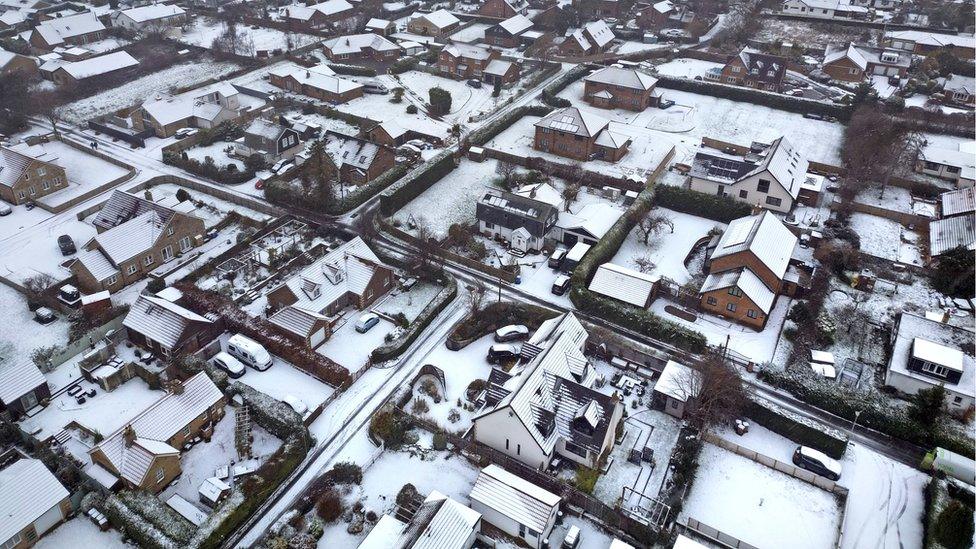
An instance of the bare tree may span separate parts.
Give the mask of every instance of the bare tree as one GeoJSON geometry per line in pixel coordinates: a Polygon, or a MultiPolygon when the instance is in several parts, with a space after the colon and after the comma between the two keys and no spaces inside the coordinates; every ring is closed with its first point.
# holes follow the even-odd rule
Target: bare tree
{"type": "Polygon", "coordinates": [[[674,224],[672,219],[665,214],[649,211],[637,220],[636,228],[642,236],[644,245],[647,245],[651,236],[655,235],[661,232],[666,228],[672,233],[674,232],[674,224]]]}
{"type": "Polygon", "coordinates": [[[648,273],[654,270],[656,266],[655,262],[650,258],[652,257],[646,255],[644,256],[637,256],[631,259],[637,265],[638,269],[641,273],[648,273]]]}
{"type": "Polygon", "coordinates": [[[418,240],[417,248],[413,256],[413,266],[417,272],[429,272],[437,269],[438,252],[438,244],[433,230],[427,220],[423,217],[419,217],[414,219],[416,237],[418,240]]]}
{"type": "Polygon", "coordinates": [[[511,190],[513,186],[514,175],[515,175],[517,169],[515,165],[509,162],[499,161],[496,167],[496,172],[502,179],[502,185],[507,190],[511,190]]]}
{"type": "Polygon", "coordinates": [[[54,90],[43,90],[31,92],[29,99],[30,109],[31,113],[45,118],[50,122],[54,136],[60,139],[60,133],[58,127],[59,116],[58,109],[64,101],[64,94],[59,88],[54,90]]]}
{"type": "Polygon", "coordinates": [[[29,306],[38,306],[42,305],[45,292],[55,284],[55,279],[51,276],[45,273],[38,273],[24,280],[23,285],[27,292],[27,297],[29,306]]]}
{"type": "Polygon", "coordinates": [[[568,183],[563,189],[561,195],[564,201],[564,211],[570,211],[570,207],[577,199],[581,188],[580,187],[579,183],[568,183]]]}
{"type": "Polygon", "coordinates": [[[691,424],[701,430],[706,430],[716,425],[727,423],[739,417],[748,398],[746,390],[739,375],[719,355],[708,355],[697,370],[690,368],[678,375],[675,388],[677,395],[682,397],[686,403],[686,417],[691,424]]]}
{"type": "Polygon", "coordinates": [[[906,175],[912,172],[925,143],[922,134],[903,121],[899,121],[870,105],[859,107],[845,130],[845,145],[842,149],[842,158],[847,172],[844,182],[844,198],[851,199],[863,190],[874,187],[880,187],[882,199],[885,189],[892,179],[906,175]]]}
{"type": "Polygon", "coordinates": [[[474,316],[482,310],[488,294],[488,289],[484,282],[479,278],[475,278],[473,283],[468,288],[468,293],[466,297],[469,312],[469,316],[474,316]]]}

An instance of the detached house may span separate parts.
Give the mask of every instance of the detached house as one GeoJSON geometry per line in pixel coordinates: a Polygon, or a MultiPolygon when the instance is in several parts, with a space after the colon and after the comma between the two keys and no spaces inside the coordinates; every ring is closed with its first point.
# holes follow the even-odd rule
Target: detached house
{"type": "Polygon", "coordinates": [[[388,36],[396,32],[396,23],[390,20],[375,18],[371,18],[366,24],[364,29],[366,32],[376,34],[382,36],[388,36]]]}
{"type": "Polygon", "coordinates": [[[592,388],[597,374],[583,353],[588,335],[579,320],[570,312],[546,321],[522,347],[522,362],[507,372],[494,368],[489,376],[485,409],[473,418],[474,439],[533,468],[546,469],[556,455],[583,466],[598,469],[600,457],[606,455],[614,446],[617,426],[622,417],[623,407],[618,397],[600,393],[592,388]]]}
{"type": "Polygon", "coordinates": [[[956,182],[957,187],[972,186],[976,183],[976,148],[970,143],[960,143],[956,149],[942,148],[932,145],[925,146],[918,157],[914,171],[956,182]]]}
{"type": "Polygon", "coordinates": [[[479,7],[476,13],[481,16],[502,19],[506,19],[511,18],[517,15],[526,15],[529,7],[529,2],[526,0],[484,0],[479,7]]]}
{"type": "Polygon", "coordinates": [[[331,39],[322,43],[322,47],[328,58],[334,61],[365,60],[388,60],[398,58],[402,50],[398,45],[378,34],[365,33],[363,34],[349,35],[331,39]]]}
{"type": "Polygon", "coordinates": [[[469,495],[472,509],[480,514],[484,521],[518,540],[519,544],[535,549],[549,547],[548,540],[557,519],[562,498],[503,469],[497,465],[491,464],[480,471],[477,479],[469,495]]]}
{"type": "Polygon", "coordinates": [[[336,104],[348,102],[363,95],[363,86],[359,83],[336,76],[334,71],[325,64],[321,64],[312,67],[304,68],[287,67],[270,70],[269,75],[271,84],[289,91],[336,104]]]}
{"type": "Polygon", "coordinates": [[[971,35],[940,34],[917,30],[899,30],[886,32],[884,36],[884,45],[891,48],[917,55],[926,55],[936,51],[945,50],[962,59],[973,60],[976,56],[976,38],[971,35]]]}
{"type": "Polygon", "coordinates": [[[178,354],[188,354],[196,352],[215,337],[212,321],[161,297],[141,295],[131,307],[123,322],[130,341],[163,357],[168,357],[178,354]]]}
{"type": "Polygon", "coordinates": [[[645,7],[638,13],[637,22],[641,29],[650,30],[659,30],[666,27],[671,17],[679,13],[678,7],[670,0],[662,0],[645,7]]]}
{"type": "Polygon", "coordinates": [[[59,160],[42,146],[32,146],[22,143],[10,147],[0,146],[0,199],[15,205],[34,200],[67,187],[68,181],[65,169],[55,163],[59,160]]]}
{"type": "Polygon", "coordinates": [[[245,130],[243,143],[236,146],[237,153],[243,156],[248,156],[256,154],[262,157],[270,165],[280,159],[293,157],[300,149],[301,143],[299,135],[295,129],[283,126],[265,119],[258,118],[252,121],[245,130]]]}
{"type": "Polygon", "coordinates": [[[407,24],[407,28],[408,32],[425,36],[440,36],[452,33],[458,29],[460,25],[460,20],[450,12],[443,9],[426,14],[422,14],[409,20],[407,24]]]}
{"type": "Polygon", "coordinates": [[[51,77],[54,82],[63,86],[75,85],[95,77],[103,78],[139,65],[138,61],[128,53],[124,51],[119,51],[96,57],[92,57],[79,61],[61,64],[51,73],[51,77]]]}
{"type": "Polygon", "coordinates": [[[661,96],[655,92],[657,79],[636,69],[627,69],[615,67],[606,67],[584,77],[584,100],[593,106],[610,109],[621,108],[634,111],[642,111],[651,106],[658,106],[661,96]]]}
{"type": "Polygon", "coordinates": [[[785,0],[782,5],[782,13],[792,15],[822,19],[865,20],[869,18],[870,14],[869,8],[853,4],[848,0],[785,0]]]}
{"type": "Polygon", "coordinates": [[[201,242],[205,231],[204,221],[198,217],[153,202],[116,189],[92,222],[99,234],[90,240],[70,263],[69,268],[77,278],[79,287],[87,294],[106,290],[114,292],[143,277],[160,265],[170,261],[178,254],[188,253],[201,242]]]}
{"type": "Polygon", "coordinates": [[[461,79],[475,78],[481,80],[489,63],[500,56],[499,52],[491,49],[463,44],[452,44],[443,48],[437,58],[437,71],[461,79]]]}
{"type": "Polygon", "coordinates": [[[51,51],[56,47],[68,45],[81,45],[103,39],[106,28],[93,12],[89,11],[67,16],[50,19],[39,23],[32,32],[29,39],[31,45],[41,51],[51,51]]]}
{"type": "Polygon", "coordinates": [[[585,56],[598,54],[607,51],[615,37],[609,26],[602,19],[600,20],[586,23],[582,28],[575,31],[565,38],[558,47],[561,54],[567,56],[585,56]]]}
{"type": "Polygon", "coordinates": [[[339,177],[342,182],[353,185],[364,185],[394,167],[395,161],[395,153],[392,148],[363,139],[329,131],[324,138],[325,149],[339,170],[339,177]]]}
{"type": "Polygon", "coordinates": [[[470,549],[474,544],[481,529],[482,522],[480,513],[435,490],[431,492],[408,521],[403,519],[401,514],[393,515],[383,515],[359,546],[359,549],[470,549]]]}
{"type": "Polygon", "coordinates": [[[631,139],[625,135],[612,130],[610,121],[597,115],[582,111],[575,107],[568,107],[554,111],[535,123],[534,149],[582,161],[598,159],[613,162],[620,160],[627,152],[631,139]]]}
{"type": "Polygon", "coordinates": [[[14,53],[0,48],[0,76],[9,77],[13,77],[15,73],[19,73],[23,76],[28,77],[38,72],[38,63],[32,58],[27,56],[14,53]]]}
{"type": "Polygon", "coordinates": [[[762,331],[779,294],[796,295],[800,273],[790,263],[797,241],[796,236],[771,212],[763,211],[758,214],[733,220],[723,234],[708,261],[708,275],[699,293],[701,309],[730,319],[762,331]]]}
{"type": "Polygon", "coordinates": [[[207,87],[172,96],[161,93],[144,103],[130,114],[133,125],[137,130],[152,129],[157,137],[170,137],[179,129],[190,127],[211,129],[225,122],[237,120],[247,113],[264,107],[266,103],[263,99],[240,93],[231,83],[221,82],[207,87]]]}
{"type": "Polygon", "coordinates": [[[753,143],[750,148],[736,147],[739,151],[733,154],[703,146],[695,155],[689,175],[690,189],[709,194],[725,195],[740,201],[775,211],[785,213],[791,211],[799,195],[801,184],[805,179],[809,163],[787,138],[781,137],[769,144],[753,143]]]}
{"type": "Polygon", "coordinates": [[[120,11],[112,15],[112,25],[133,31],[158,30],[181,25],[188,19],[185,10],[177,5],[169,4],[152,4],[120,11]]]}
{"type": "Polygon", "coordinates": [[[851,43],[847,46],[828,46],[822,66],[823,72],[829,75],[832,79],[847,82],[860,82],[875,75],[888,77],[895,76],[899,78],[904,78],[911,63],[911,55],[891,49],[883,49],[851,43]]]}
{"type": "Polygon", "coordinates": [[[275,310],[290,306],[313,312],[320,315],[334,317],[350,305],[360,310],[365,309],[394,286],[394,269],[382,262],[360,237],[356,237],[317,260],[267,294],[269,305],[275,310]]]}
{"type": "Polygon", "coordinates": [[[964,105],[971,108],[976,107],[976,78],[951,74],[944,79],[943,88],[943,94],[946,102],[960,105],[964,105]]]}
{"type": "Polygon", "coordinates": [[[3,518],[0,522],[0,546],[11,549],[22,549],[33,546],[39,538],[70,517],[72,512],[72,506],[68,491],[40,460],[18,455],[16,460],[11,462],[5,459],[3,467],[0,471],[0,514],[3,518]]]}
{"type": "Polygon", "coordinates": [[[181,473],[180,451],[186,443],[204,433],[212,433],[215,424],[223,417],[227,399],[204,371],[182,382],[175,382],[169,393],[151,405],[121,428],[108,436],[89,451],[90,459],[95,466],[120,479],[128,489],[144,489],[153,493],[159,493],[176,477],[181,473]]]}
{"type": "Polygon", "coordinates": [[[555,225],[559,214],[558,209],[550,204],[528,196],[523,196],[496,189],[489,189],[480,198],[476,207],[476,216],[480,233],[493,238],[501,238],[511,243],[511,248],[526,252],[533,250],[541,250],[544,246],[546,236],[555,225]]]}
{"type": "Polygon", "coordinates": [[[782,82],[787,70],[787,58],[763,53],[751,48],[744,48],[739,54],[726,63],[721,72],[721,82],[763,90],[779,92],[782,88],[782,82]]]}
{"type": "Polygon", "coordinates": [[[280,9],[279,13],[288,25],[293,28],[304,29],[319,29],[333,25],[344,27],[353,30],[356,14],[356,10],[352,4],[346,0],[328,0],[318,3],[298,3],[285,6],[280,9]]]}
{"type": "Polygon", "coordinates": [[[46,399],[50,398],[51,392],[45,377],[28,355],[20,357],[10,357],[0,361],[0,416],[6,416],[13,420],[17,419],[46,399]]]}
{"type": "Polygon", "coordinates": [[[532,21],[527,17],[521,14],[517,14],[485,30],[485,35],[484,42],[488,44],[506,48],[510,48],[517,47],[521,41],[521,35],[530,29],[533,25],[532,21]]]}

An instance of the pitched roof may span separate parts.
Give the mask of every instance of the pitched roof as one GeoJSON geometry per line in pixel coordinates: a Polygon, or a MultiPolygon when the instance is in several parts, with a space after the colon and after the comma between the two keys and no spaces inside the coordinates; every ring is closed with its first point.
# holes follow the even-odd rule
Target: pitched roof
{"type": "Polygon", "coordinates": [[[973,212],[976,208],[976,188],[969,186],[955,190],[946,192],[940,195],[941,213],[942,217],[949,217],[961,214],[973,212]]]}
{"type": "Polygon", "coordinates": [[[340,94],[348,92],[362,87],[362,85],[356,82],[335,76],[331,69],[325,70],[319,70],[317,66],[309,68],[299,68],[291,72],[289,76],[296,79],[300,84],[309,86],[313,88],[333,93],[340,94]]]}
{"type": "Polygon", "coordinates": [[[754,272],[747,267],[737,269],[708,274],[700,290],[701,294],[717,290],[737,287],[765,313],[769,313],[776,296],[754,272]]]}
{"type": "Polygon", "coordinates": [[[0,539],[9,540],[69,496],[69,492],[45,466],[40,460],[29,458],[22,458],[0,470],[0,518],[0,539]]]}
{"type": "Polygon", "coordinates": [[[248,126],[245,130],[245,134],[249,134],[272,140],[277,139],[287,128],[268,120],[260,118],[255,118],[248,126]]]}
{"type": "Polygon", "coordinates": [[[428,14],[423,14],[419,16],[425,19],[433,25],[442,29],[461,22],[459,19],[446,9],[441,9],[428,14]]]}
{"type": "Polygon", "coordinates": [[[969,250],[976,250],[976,214],[970,213],[953,217],[931,221],[929,226],[930,234],[930,256],[935,257],[957,247],[961,246],[969,250]]]}
{"type": "Polygon", "coordinates": [[[454,43],[447,46],[443,49],[444,52],[454,57],[461,57],[471,59],[483,60],[487,59],[491,56],[492,51],[483,47],[465,44],[454,43]]]}
{"type": "Polygon", "coordinates": [[[716,248],[711,256],[712,260],[747,250],[752,252],[774,275],[781,279],[785,273],[797,242],[797,238],[777,217],[766,209],[758,214],[735,219],[730,223],[720,239],[716,248]]]}
{"type": "Polygon", "coordinates": [[[5,146],[0,146],[0,185],[7,187],[12,187],[29,167],[32,159],[28,156],[5,146]]]}
{"type": "Polygon", "coordinates": [[[520,14],[516,14],[510,18],[503,21],[497,25],[513,36],[517,35],[532,27],[533,25],[532,21],[524,15],[520,14]]]}
{"type": "Polygon", "coordinates": [[[586,137],[594,137],[609,125],[609,120],[592,113],[582,111],[574,106],[556,110],[534,123],[535,127],[542,127],[586,137]]]}
{"type": "Polygon", "coordinates": [[[940,34],[916,30],[902,30],[898,31],[890,31],[885,33],[885,39],[891,39],[911,41],[922,45],[936,47],[955,46],[963,48],[976,48],[976,40],[973,36],[945,34],[940,34]]]}
{"type": "Polygon", "coordinates": [[[151,4],[149,5],[123,10],[120,13],[128,17],[138,23],[182,15],[186,13],[181,7],[171,4],[151,4]]]}
{"type": "Polygon", "coordinates": [[[653,88],[657,83],[657,79],[647,74],[635,69],[628,69],[610,66],[599,70],[585,77],[583,81],[608,84],[618,86],[644,91],[653,88]]]}
{"type": "Polygon", "coordinates": [[[184,381],[182,394],[169,393],[162,397],[91,449],[89,453],[101,450],[107,459],[123,478],[135,484],[141,484],[154,456],[178,453],[178,450],[167,444],[170,439],[223,398],[223,393],[203,371],[184,381]],[[130,444],[126,443],[125,432],[130,425],[135,434],[135,440],[130,444]]]}
{"type": "Polygon", "coordinates": [[[698,384],[691,376],[699,377],[699,373],[687,366],[669,359],[654,386],[654,391],[658,392],[682,402],[687,402],[688,398],[697,396],[697,392],[699,391],[698,384]]]}
{"type": "Polygon", "coordinates": [[[195,323],[211,324],[211,321],[170,301],[154,296],[140,296],[131,307],[123,322],[123,326],[142,334],[152,340],[157,342],[165,348],[173,350],[179,343],[181,338],[188,327],[195,323]]]}
{"type": "Polygon", "coordinates": [[[644,307],[647,303],[654,286],[658,281],[660,277],[636,271],[610,263],[605,263],[599,266],[590,283],[589,290],[639,307],[644,307]]]}
{"type": "Polygon", "coordinates": [[[847,46],[828,46],[823,64],[826,65],[845,58],[850,60],[863,71],[867,69],[869,64],[905,67],[909,67],[911,60],[911,56],[896,50],[888,49],[856,44],[852,42],[847,46]],[[888,59],[884,57],[894,56],[894,59],[888,59]]]}
{"type": "Polygon", "coordinates": [[[908,312],[903,312],[898,319],[888,367],[890,372],[909,377],[931,386],[943,384],[947,390],[976,397],[976,358],[962,350],[972,347],[976,334],[970,329],[958,327],[908,312]],[[912,355],[939,363],[947,362],[946,366],[962,372],[959,382],[955,384],[945,382],[908,369],[908,362],[912,355]]]}
{"type": "Polygon", "coordinates": [[[153,211],[164,221],[168,221],[175,212],[169,208],[151,201],[120,190],[115,190],[93,219],[92,224],[103,229],[115,227],[149,211],[153,211]]]}
{"type": "Polygon", "coordinates": [[[946,79],[943,87],[944,91],[951,92],[963,92],[971,96],[976,94],[976,78],[967,76],[963,76],[954,74],[950,74],[946,79]]]}
{"type": "Polygon", "coordinates": [[[30,358],[26,356],[10,357],[0,363],[0,402],[7,404],[17,401],[28,392],[39,386],[46,384],[46,378],[30,358]]]}
{"type": "Polygon", "coordinates": [[[492,59],[484,69],[485,74],[500,76],[505,76],[514,64],[513,62],[499,59],[492,59]]]}
{"type": "Polygon", "coordinates": [[[382,36],[372,33],[364,33],[362,34],[346,35],[324,41],[321,45],[328,49],[334,54],[343,54],[358,53],[365,49],[371,49],[377,51],[385,51],[398,50],[401,48],[396,44],[382,36]]]}
{"type": "Polygon", "coordinates": [[[604,20],[600,19],[600,20],[588,22],[583,27],[589,39],[599,48],[601,48],[612,41],[615,37],[613,32],[604,20]]]}
{"type": "Polygon", "coordinates": [[[561,502],[561,498],[493,464],[482,469],[469,495],[470,500],[478,502],[508,518],[539,533],[545,532],[549,520],[561,502]]]}
{"type": "Polygon", "coordinates": [[[554,209],[552,204],[524,194],[518,194],[496,189],[487,189],[478,202],[511,213],[518,217],[543,222],[550,217],[554,209]]]}
{"type": "Polygon", "coordinates": [[[74,259],[82,264],[95,280],[100,282],[114,275],[120,274],[119,268],[112,264],[110,260],[101,251],[97,250],[82,250],[76,255],[74,259]]]}
{"type": "Polygon", "coordinates": [[[51,19],[40,23],[35,28],[35,32],[41,35],[45,42],[51,46],[63,44],[66,39],[94,32],[105,30],[104,26],[98,19],[93,12],[88,11],[75,15],[51,19]]]}
{"type": "Polygon", "coordinates": [[[695,155],[690,173],[694,177],[724,184],[735,184],[764,171],[768,171],[778,185],[786,191],[794,198],[798,196],[801,185],[806,179],[809,163],[799,150],[794,148],[791,142],[785,137],[780,137],[769,144],[753,143],[749,153],[744,156],[726,154],[721,151],[709,149],[699,150],[695,155]]]}
{"type": "Polygon", "coordinates": [[[269,322],[289,332],[304,338],[311,336],[317,323],[321,321],[329,322],[329,317],[298,307],[290,306],[286,306],[275,312],[272,316],[268,317],[269,322]]]}
{"type": "Polygon", "coordinates": [[[764,82],[778,82],[782,79],[786,72],[786,66],[787,60],[779,56],[764,53],[748,47],[743,49],[738,53],[738,58],[743,64],[747,72],[751,75],[757,77],[757,80],[764,82]]]}
{"type": "Polygon", "coordinates": [[[93,238],[97,243],[99,248],[113,264],[117,265],[150,249],[161,236],[166,224],[155,211],[148,211],[124,223],[97,235],[93,238]]]}
{"type": "Polygon", "coordinates": [[[369,170],[383,146],[366,140],[330,131],[325,134],[324,143],[325,151],[329,154],[336,166],[348,165],[361,170],[369,170]]]}
{"type": "Polygon", "coordinates": [[[88,78],[100,75],[138,65],[139,61],[123,50],[104,55],[90,58],[75,62],[67,63],[60,66],[57,70],[63,70],[77,80],[88,78]]]}

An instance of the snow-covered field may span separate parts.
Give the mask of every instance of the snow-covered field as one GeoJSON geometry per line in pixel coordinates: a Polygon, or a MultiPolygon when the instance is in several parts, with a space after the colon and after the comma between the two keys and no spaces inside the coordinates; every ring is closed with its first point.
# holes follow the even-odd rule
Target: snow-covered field
{"type": "Polygon", "coordinates": [[[675,77],[688,78],[694,79],[697,76],[703,77],[709,69],[716,68],[722,69],[724,64],[702,60],[687,58],[679,58],[654,67],[658,74],[675,77]]]}
{"type": "Polygon", "coordinates": [[[454,224],[471,224],[476,222],[476,204],[481,196],[491,185],[491,180],[496,177],[497,161],[493,160],[478,162],[464,159],[458,166],[405,206],[395,213],[394,219],[402,222],[404,230],[410,230],[407,226],[410,220],[424,219],[439,239],[446,237],[449,227],[454,224]]]}
{"type": "Polygon", "coordinates": [[[425,308],[444,287],[428,282],[422,281],[415,284],[410,290],[404,291],[397,289],[391,291],[388,296],[372,306],[371,310],[392,316],[402,312],[410,322],[414,321],[425,308]]]}
{"type": "MultiPolygon", "coordinates": [[[[65,280],[71,273],[59,265],[69,258],[63,256],[57,244],[57,237],[65,234],[71,237],[79,249],[97,234],[94,227],[88,223],[78,220],[70,210],[20,231],[0,241],[0,275],[15,281],[20,282],[38,273],[49,274],[57,280],[65,280]],[[23,250],[30,250],[30,253],[23,253],[23,250]]],[[[0,218],[0,225],[4,224],[4,218],[0,218]]]]}
{"type": "MultiPolygon", "coordinates": [[[[239,42],[236,53],[246,56],[253,56],[260,52],[272,52],[276,50],[286,51],[302,47],[322,40],[321,38],[308,34],[288,32],[288,33],[275,29],[262,27],[255,29],[245,25],[237,25],[237,32],[239,42]]],[[[225,22],[206,17],[196,17],[180,39],[184,43],[210,49],[214,40],[224,34],[226,30],[225,22]]]]}
{"type": "Polygon", "coordinates": [[[33,314],[27,307],[27,302],[25,297],[8,285],[0,283],[0,308],[3,312],[4,326],[0,333],[0,362],[11,360],[19,360],[23,357],[29,357],[31,351],[38,347],[67,343],[67,335],[68,323],[63,314],[58,316],[58,320],[45,326],[33,321],[33,314]]]}
{"type": "MultiPolygon", "coordinates": [[[[421,110],[413,114],[406,113],[407,106],[411,104],[411,99],[405,94],[400,104],[391,102],[393,95],[365,94],[363,96],[342,104],[335,106],[337,110],[363,117],[379,122],[392,121],[407,129],[415,129],[446,139],[450,133],[451,125],[447,122],[431,119],[421,110]]],[[[404,86],[387,74],[369,79],[381,82],[389,88],[403,87],[404,86]]],[[[426,95],[420,99],[413,99],[418,102],[430,100],[426,95]]],[[[428,78],[436,78],[426,73],[419,73],[428,78]]]]}
{"type": "Polygon", "coordinates": [[[696,242],[707,235],[710,230],[716,227],[724,230],[724,224],[711,220],[658,207],[653,213],[667,215],[674,224],[674,231],[665,228],[656,235],[652,235],[647,244],[643,243],[643,237],[636,227],[631,231],[610,263],[638,270],[635,258],[649,257],[656,266],[650,274],[667,277],[682,285],[692,278],[684,264],[684,260],[696,242]]]}
{"type": "Polygon", "coordinates": [[[352,373],[357,372],[365,366],[372,351],[385,343],[385,336],[395,330],[394,324],[387,319],[381,318],[378,324],[365,333],[360,333],[355,330],[355,326],[363,312],[348,310],[344,319],[339,322],[338,326],[333,327],[334,331],[331,337],[317,348],[316,352],[333,360],[346,368],[352,373]]]}
{"type": "Polygon", "coordinates": [[[57,158],[56,164],[64,168],[68,181],[68,187],[41,198],[37,201],[47,204],[54,205],[62,204],[78,196],[126,175],[129,170],[61,142],[53,140],[43,145],[43,150],[52,156],[57,158]]]}
{"type": "Polygon", "coordinates": [[[862,251],[867,254],[897,262],[918,265],[923,265],[921,247],[924,243],[921,233],[909,230],[895,221],[872,215],[855,212],[851,217],[851,226],[860,238],[860,246],[862,251]]]}
{"type": "Polygon", "coordinates": [[[856,202],[892,211],[925,216],[934,218],[936,213],[936,202],[917,199],[911,195],[911,191],[902,187],[888,186],[883,191],[880,187],[867,189],[859,193],[855,198],[856,202]]]}
{"type": "Polygon", "coordinates": [[[699,457],[699,468],[679,519],[692,518],[757,547],[788,547],[796,549],[822,549],[834,546],[841,523],[841,510],[834,494],[706,442],[699,457]]]}
{"type": "Polygon", "coordinates": [[[103,91],[92,96],[73,102],[60,108],[59,113],[64,119],[72,123],[81,124],[89,119],[140,103],[155,94],[189,86],[228,74],[240,68],[235,63],[224,61],[203,60],[175,65],[162,70],[136,79],[121,86],[103,91]]]}
{"type": "Polygon", "coordinates": [[[120,533],[114,529],[103,532],[86,516],[80,514],[60,525],[56,529],[45,534],[33,547],[40,549],[60,549],[73,546],[106,549],[136,549],[137,546],[124,542],[120,533]]]}

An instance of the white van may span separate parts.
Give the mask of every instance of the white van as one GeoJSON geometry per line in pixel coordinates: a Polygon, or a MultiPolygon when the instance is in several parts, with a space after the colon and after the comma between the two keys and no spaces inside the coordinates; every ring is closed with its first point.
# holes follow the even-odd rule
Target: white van
{"type": "Polygon", "coordinates": [[[363,84],[363,89],[364,93],[373,94],[385,94],[389,93],[389,88],[382,83],[377,81],[369,81],[363,84]]]}
{"type": "Polygon", "coordinates": [[[239,360],[246,365],[260,371],[266,370],[272,366],[273,360],[271,356],[263,346],[249,338],[239,334],[235,334],[228,340],[227,351],[230,355],[239,360]]]}

